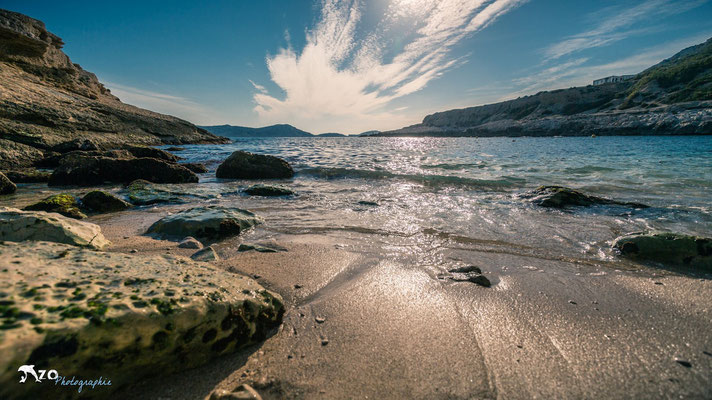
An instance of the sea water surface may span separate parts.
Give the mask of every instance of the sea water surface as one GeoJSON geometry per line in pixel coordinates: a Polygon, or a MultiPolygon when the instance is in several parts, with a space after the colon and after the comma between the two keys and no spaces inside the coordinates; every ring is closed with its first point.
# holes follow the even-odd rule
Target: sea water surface
{"type": "Polygon", "coordinates": [[[662,230],[708,236],[712,235],[712,137],[609,137],[483,138],[302,138],[236,139],[229,145],[190,145],[175,153],[189,162],[204,162],[211,171],[201,175],[200,194],[207,199],[217,195],[221,202],[256,211],[267,218],[266,228],[278,233],[327,235],[354,239],[353,247],[378,248],[380,252],[411,256],[419,263],[437,263],[450,258],[454,250],[501,253],[555,260],[572,260],[584,263],[618,260],[611,248],[612,241],[622,234],[647,230],[662,230]],[[286,159],[296,170],[295,179],[273,182],[292,188],[298,195],[284,198],[260,198],[241,195],[240,189],[255,182],[218,180],[214,174],[216,167],[235,150],[274,155],[286,159]],[[556,210],[537,207],[520,196],[542,185],[560,185],[578,189],[586,193],[623,201],[633,201],[651,205],[648,209],[602,206],[556,210]]]}

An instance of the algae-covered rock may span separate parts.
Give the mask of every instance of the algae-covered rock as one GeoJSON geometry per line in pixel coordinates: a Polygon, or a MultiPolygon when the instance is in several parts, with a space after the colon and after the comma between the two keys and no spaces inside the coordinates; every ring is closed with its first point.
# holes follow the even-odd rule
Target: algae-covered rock
{"type": "Polygon", "coordinates": [[[51,172],[46,171],[42,171],[34,169],[23,169],[19,170],[15,170],[7,171],[6,175],[12,182],[17,183],[45,183],[49,181],[49,177],[51,176],[51,172]]]}
{"type": "Polygon", "coordinates": [[[73,195],[67,194],[57,194],[48,197],[34,204],[25,207],[24,210],[35,211],[55,212],[68,217],[78,219],[86,218],[86,215],[79,210],[79,204],[77,200],[73,195]]]}
{"type": "Polygon", "coordinates": [[[53,213],[26,211],[10,208],[0,207],[0,241],[20,242],[27,241],[45,241],[61,243],[98,249],[103,249],[109,246],[110,242],[104,238],[98,225],[69,218],[53,213]]]}
{"type": "Polygon", "coordinates": [[[703,268],[712,270],[712,238],[699,237],[668,232],[641,232],[627,235],[616,239],[613,245],[623,256],[634,259],[657,262],[665,264],[680,265],[703,268]]]}
{"type": "Polygon", "coordinates": [[[164,237],[175,237],[182,238],[189,236],[216,240],[238,235],[243,231],[262,222],[261,218],[249,211],[236,208],[228,208],[216,206],[195,207],[163,218],[149,227],[147,233],[154,234],[164,237]]]}
{"type": "Polygon", "coordinates": [[[636,208],[648,208],[649,206],[643,204],[632,202],[623,202],[585,194],[579,191],[573,189],[560,186],[541,186],[523,197],[530,198],[532,202],[542,207],[557,208],[564,208],[572,206],[612,205],[622,206],[636,208]]]}
{"type": "Polygon", "coordinates": [[[294,174],[292,167],[285,161],[277,157],[266,155],[255,154],[243,151],[236,151],[225,160],[217,169],[216,174],[216,178],[235,179],[276,179],[291,178],[294,174]]]}
{"type": "Polygon", "coordinates": [[[102,213],[107,212],[116,212],[125,210],[131,207],[131,204],[107,192],[99,190],[88,192],[82,199],[82,205],[87,208],[93,211],[102,213]]]}
{"type": "Polygon", "coordinates": [[[140,179],[132,182],[126,186],[126,191],[130,202],[135,205],[148,205],[164,203],[173,203],[182,202],[181,198],[178,194],[161,189],[156,185],[145,180],[140,179]]]}
{"type": "Polygon", "coordinates": [[[98,252],[49,242],[27,242],[18,244],[0,244],[0,327],[0,398],[58,398],[76,396],[76,387],[59,387],[50,382],[39,384],[18,383],[18,368],[22,365],[34,365],[39,368],[57,370],[59,375],[81,379],[111,379],[112,385],[87,390],[91,396],[106,397],[110,392],[151,375],[166,374],[200,365],[252,343],[264,340],[272,328],[280,325],[284,310],[280,296],[266,290],[252,279],[220,270],[210,265],[175,256],[144,256],[98,252]]]}
{"type": "Polygon", "coordinates": [[[277,186],[265,185],[259,184],[248,187],[244,192],[247,194],[255,196],[273,197],[282,196],[289,196],[295,194],[292,190],[283,187],[277,186]]]}
{"type": "Polygon", "coordinates": [[[6,176],[1,172],[0,173],[0,195],[11,194],[15,192],[17,188],[15,184],[6,176]]]}

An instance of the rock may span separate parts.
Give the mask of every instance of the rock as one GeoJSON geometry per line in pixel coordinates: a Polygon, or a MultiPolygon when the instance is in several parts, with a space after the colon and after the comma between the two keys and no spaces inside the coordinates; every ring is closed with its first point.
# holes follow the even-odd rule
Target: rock
{"type": "Polygon", "coordinates": [[[195,207],[163,218],[149,227],[147,233],[154,234],[164,237],[181,237],[190,236],[215,240],[238,235],[243,231],[262,222],[263,219],[248,211],[236,208],[228,208],[216,206],[209,206],[205,207],[195,207]]]}
{"type": "Polygon", "coordinates": [[[490,281],[483,275],[479,273],[473,272],[466,273],[455,273],[449,278],[455,281],[462,282],[466,281],[470,282],[486,287],[490,287],[491,285],[490,281]]]}
{"type": "Polygon", "coordinates": [[[30,167],[41,160],[45,157],[44,152],[31,146],[5,139],[0,138],[0,169],[5,170],[12,168],[19,168],[30,167]]]}
{"type": "Polygon", "coordinates": [[[315,322],[319,323],[320,324],[324,323],[326,321],[325,318],[321,317],[317,317],[319,316],[315,317],[315,322]]]}
{"type": "Polygon", "coordinates": [[[197,240],[194,238],[189,236],[189,237],[184,238],[178,245],[179,248],[196,249],[202,249],[203,247],[202,243],[197,240]]]}
{"type": "Polygon", "coordinates": [[[279,250],[257,244],[253,244],[241,243],[238,248],[238,252],[255,251],[265,253],[269,253],[278,252],[279,250]]]}
{"type": "Polygon", "coordinates": [[[63,193],[50,196],[36,203],[25,207],[24,210],[33,211],[41,211],[58,213],[71,218],[80,219],[86,218],[86,215],[81,212],[79,208],[79,204],[76,198],[70,194],[63,193]]]}
{"type": "Polygon", "coordinates": [[[0,195],[12,194],[16,191],[17,187],[8,177],[1,172],[0,173],[0,195]]]}
{"type": "Polygon", "coordinates": [[[104,213],[109,212],[116,212],[125,210],[131,208],[131,204],[105,191],[96,190],[88,193],[82,198],[82,204],[84,207],[96,212],[104,213]]]}
{"type": "Polygon", "coordinates": [[[170,152],[179,151],[183,151],[186,149],[182,147],[171,146],[171,147],[166,148],[166,151],[170,152]]]}
{"type": "Polygon", "coordinates": [[[378,206],[378,204],[377,202],[369,201],[359,201],[358,203],[359,205],[372,206],[378,206]]]}
{"type": "Polygon", "coordinates": [[[712,270],[712,238],[706,238],[667,232],[639,232],[620,237],[615,240],[613,247],[619,251],[622,256],[638,260],[651,261],[665,264],[682,265],[712,270]]]}
{"type": "Polygon", "coordinates": [[[98,225],[80,221],[55,214],[40,212],[23,211],[11,208],[0,207],[0,241],[18,242],[29,241],[44,241],[61,243],[101,250],[109,246],[110,242],[104,238],[98,225]]]}
{"type": "Polygon", "coordinates": [[[135,157],[138,158],[153,158],[169,162],[174,163],[181,159],[181,158],[174,155],[166,151],[159,149],[151,147],[141,146],[125,146],[125,149],[135,157]]]}
{"type": "Polygon", "coordinates": [[[93,151],[100,150],[99,146],[94,142],[92,140],[88,139],[77,138],[77,139],[72,140],[61,143],[52,147],[51,151],[59,153],[67,153],[73,151],[93,151]]]}
{"type": "Polygon", "coordinates": [[[255,154],[243,151],[236,151],[225,160],[218,168],[216,172],[216,177],[226,179],[280,179],[293,177],[294,172],[291,166],[285,161],[279,158],[272,156],[255,154]]]}
{"type": "Polygon", "coordinates": [[[35,169],[25,169],[21,170],[15,170],[7,171],[6,175],[12,182],[17,183],[44,183],[48,182],[51,175],[51,172],[37,170],[35,169]]]}
{"type": "Polygon", "coordinates": [[[92,378],[109,377],[114,385],[100,388],[102,397],[109,395],[108,391],[152,375],[163,375],[209,363],[216,358],[265,339],[271,330],[281,323],[284,309],[280,296],[266,290],[252,279],[178,256],[147,256],[98,252],[47,242],[28,242],[17,244],[0,244],[0,291],[7,294],[1,306],[0,328],[0,398],[57,398],[57,389],[53,383],[18,385],[17,366],[23,364],[52,367],[63,376],[92,378]],[[32,282],[28,285],[28,271],[32,271],[32,282]],[[12,260],[23,260],[16,265],[12,260]]]}
{"type": "Polygon", "coordinates": [[[162,190],[155,185],[145,180],[140,179],[134,181],[127,185],[126,190],[128,194],[128,198],[131,203],[135,205],[147,205],[163,203],[173,203],[182,202],[182,199],[176,194],[162,190]]]}
{"type": "Polygon", "coordinates": [[[469,273],[473,272],[479,274],[483,273],[482,272],[480,268],[476,266],[472,265],[468,266],[460,267],[457,268],[449,269],[448,272],[453,273],[469,273]]]}
{"type": "Polygon", "coordinates": [[[206,262],[219,261],[220,258],[215,250],[211,245],[207,247],[202,249],[191,255],[191,259],[198,261],[206,262]]]}
{"type": "Polygon", "coordinates": [[[287,196],[295,194],[293,191],[287,188],[276,186],[272,186],[259,184],[248,187],[244,192],[249,195],[258,196],[270,197],[279,196],[287,196]]]}
{"type": "Polygon", "coordinates": [[[191,171],[179,165],[154,158],[144,158],[120,159],[97,156],[88,156],[77,154],[63,159],[60,165],[52,174],[49,182],[50,186],[72,185],[83,186],[92,186],[102,184],[106,182],[127,183],[139,179],[157,183],[181,183],[198,182],[198,177],[191,171]]]}
{"type": "Polygon", "coordinates": [[[200,163],[181,163],[183,164],[178,164],[190,170],[195,173],[207,173],[208,169],[204,164],[200,163]]]}
{"type": "Polygon", "coordinates": [[[262,398],[256,390],[249,385],[243,384],[231,392],[226,390],[218,389],[211,393],[210,400],[262,400],[262,398]]]}
{"type": "Polygon", "coordinates": [[[594,196],[588,195],[572,189],[560,186],[542,186],[522,197],[531,198],[532,202],[542,207],[557,208],[565,208],[571,206],[613,205],[623,206],[635,208],[648,208],[649,206],[643,204],[631,202],[622,202],[594,196]]]}

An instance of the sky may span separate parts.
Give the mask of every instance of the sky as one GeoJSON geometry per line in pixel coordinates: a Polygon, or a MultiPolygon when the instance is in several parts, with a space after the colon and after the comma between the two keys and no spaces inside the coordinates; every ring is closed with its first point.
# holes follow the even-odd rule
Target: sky
{"type": "Polygon", "coordinates": [[[42,21],[66,43],[64,49],[73,61],[94,74],[124,102],[180,117],[199,125],[226,124],[259,127],[284,122],[313,133],[339,132],[351,135],[370,130],[388,130],[418,123],[429,113],[490,103],[548,90],[589,84],[598,77],[637,73],[687,47],[712,38],[712,0],[627,0],[623,1],[519,0],[233,0],[200,2],[190,1],[64,1],[0,0],[0,8],[20,12],[42,21]]]}

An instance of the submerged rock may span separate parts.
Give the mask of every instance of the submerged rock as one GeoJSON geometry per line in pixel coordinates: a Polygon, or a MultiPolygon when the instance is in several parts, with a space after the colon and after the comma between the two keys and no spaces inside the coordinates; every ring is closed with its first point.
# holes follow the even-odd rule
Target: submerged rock
{"type": "Polygon", "coordinates": [[[215,268],[209,264],[195,262],[185,257],[167,256],[145,256],[97,252],[66,245],[42,242],[0,245],[0,289],[4,294],[0,325],[0,397],[47,398],[57,395],[57,387],[50,382],[43,384],[18,384],[17,367],[22,364],[52,367],[62,375],[89,378],[108,377],[113,385],[95,388],[91,393],[105,398],[110,392],[149,376],[167,374],[204,364],[216,358],[266,338],[270,330],[281,323],[284,307],[280,296],[265,289],[252,279],[215,268]],[[28,270],[32,273],[32,285],[27,285],[28,270]]]}
{"type": "Polygon", "coordinates": [[[263,219],[248,211],[236,208],[228,208],[215,206],[192,208],[163,218],[149,227],[147,233],[167,237],[182,237],[191,236],[215,240],[238,235],[243,231],[262,222],[263,219]]]}
{"type": "Polygon", "coordinates": [[[81,212],[79,208],[79,204],[76,198],[70,194],[63,193],[50,196],[34,204],[25,207],[24,210],[37,211],[54,212],[71,218],[80,219],[86,218],[86,215],[81,212]]]}
{"type": "Polygon", "coordinates": [[[106,182],[127,183],[139,179],[144,179],[151,182],[160,183],[179,183],[198,182],[198,177],[191,171],[177,164],[153,158],[113,158],[98,156],[88,156],[80,154],[72,154],[71,156],[63,158],[59,166],[50,177],[49,186],[56,186],[68,185],[87,186],[99,185],[106,182]]]}
{"type": "Polygon", "coordinates": [[[11,194],[15,192],[17,188],[15,184],[6,176],[1,172],[0,173],[0,195],[11,194]]]}
{"type": "Polygon", "coordinates": [[[204,262],[219,261],[220,257],[212,246],[207,247],[202,249],[191,255],[191,259],[204,262]]]}
{"type": "Polygon", "coordinates": [[[557,208],[564,208],[572,206],[612,205],[624,206],[635,208],[648,208],[649,206],[643,204],[632,202],[622,202],[595,196],[588,195],[570,188],[559,186],[541,186],[523,197],[530,198],[532,202],[542,207],[557,208]]]}
{"type": "Polygon", "coordinates": [[[179,249],[180,248],[195,249],[202,249],[203,247],[202,243],[198,241],[198,240],[190,236],[185,238],[178,244],[179,249]]]}
{"type": "Polygon", "coordinates": [[[179,164],[179,165],[183,166],[188,169],[195,173],[207,173],[208,169],[204,164],[200,163],[183,163],[179,164]]]}
{"type": "Polygon", "coordinates": [[[244,190],[245,193],[249,195],[258,196],[270,197],[285,196],[293,195],[295,193],[291,190],[283,187],[258,184],[251,186],[244,190]]]}
{"type": "Polygon", "coordinates": [[[216,178],[233,179],[280,179],[293,177],[294,172],[291,166],[285,161],[277,157],[266,155],[255,154],[243,151],[236,151],[225,160],[217,169],[216,174],[216,178]]]}
{"type": "Polygon", "coordinates": [[[156,185],[143,179],[132,181],[126,188],[129,201],[135,205],[147,205],[172,202],[182,202],[182,200],[177,194],[159,189],[156,185]]]}
{"type": "Polygon", "coordinates": [[[17,209],[0,207],[0,241],[18,242],[29,241],[44,241],[61,243],[91,248],[100,250],[109,246],[110,242],[104,238],[98,225],[69,218],[57,214],[42,212],[22,211],[17,209]]]}
{"type": "Polygon", "coordinates": [[[712,238],[706,238],[667,232],[639,232],[617,238],[613,245],[623,256],[634,259],[657,262],[665,264],[682,265],[708,269],[712,269],[712,238]]]}
{"type": "Polygon", "coordinates": [[[24,169],[22,170],[12,170],[7,172],[6,175],[12,182],[17,183],[44,183],[48,182],[52,172],[42,171],[34,169],[24,169]]]}
{"type": "Polygon", "coordinates": [[[82,205],[87,208],[93,211],[102,213],[109,212],[116,212],[125,210],[131,207],[131,204],[105,191],[96,190],[88,193],[82,198],[82,205]]]}

